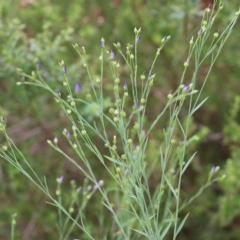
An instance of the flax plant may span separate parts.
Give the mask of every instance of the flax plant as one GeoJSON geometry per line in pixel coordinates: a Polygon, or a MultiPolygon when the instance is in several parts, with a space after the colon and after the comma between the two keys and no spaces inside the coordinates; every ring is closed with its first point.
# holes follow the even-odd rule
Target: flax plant
{"type": "MultiPolygon", "coordinates": [[[[182,229],[190,214],[180,217],[179,213],[197,198],[209,185],[225,177],[216,175],[219,167],[213,167],[205,183],[196,194],[186,199],[181,198],[182,179],[187,168],[195,158],[196,152],[187,158],[186,152],[191,141],[197,137],[190,134],[191,119],[194,113],[206,102],[207,98],[202,100],[201,96],[215,62],[234,26],[239,15],[239,11],[233,16],[231,21],[222,33],[211,31],[215,21],[223,6],[220,2],[216,11],[209,8],[205,9],[199,32],[189,40],[189,50],[182,68],[183,72],[179,82],[179,87],[166,96],[166,103],[162,110],[151,123],[146,124],[146,112],[148,100],[151,96],[151,90],[158,78],[154,72],[155,66],[163,48],[167,47],[171,36],[164,37],[156,53],[151,66],[146,74],[139,72],[138,65],[139,46],[141,42],[141,29],[134,28],[134,45],[128,44],[125,52],[119,42],[114,43],[114,50],[108,49],[103,38],[100,40],[99,73],[93,73],[89,62],[86,49],[75,44],[73,46],[79,55],[81,66],[85,69],[89,84],[88,99],[81,95],[81,83],[76,83],[75,88],[68,77],[68,69],[66,64],[63,60],[59,64],[63,71],[63,76],[60,81],[63,87],[63,92],[56,92],[41,75],[40,67],[36,67],[36,71],[30,74],[18,69],[18,74],[24,77],[24,81],[17,82],[18,86],[27,85],[43,88],[51,93],[59,106],[68,118],[72,129],[64,129],[63,134],[76,154],[76,160],[58,146],[58,139],[48,140],[49,145],[72,163],[85,177],[90,182],[92,190],[101,194],[102,206],[107,209],[112,219],[112,226],[105,229],[106,216],[99,216],[101,239],[140,239],[159,240],[167,238],[175,240],[182,229]],[[150,134],[160,128],[164,135],[164,142],[159,143],[159,158],[153,161],[155,165],[149,169],[147,152],[150,134]],[[111,74],[113,82],[113,90],[112,107],[107,111],[104,105],[104,100],[109,93],[104,89],[105,74],[108,70],[111,74]],[[96,172],[87,152],[92,154],[102,165],[107,176],[114,182],[114,186],[109,186],[105,179],[97,179],[96,172]],[[90,123],[81,113],[81,106],[90,107],[94,104],[98,119],[90,123]],[[197,84],[199,70],[206,59],[210,59],[210,65],[202,85],[197,84]],[[160,180],[153,190],[148,186],[154,166],[159,170],[160,180]],[[129,78],[124,82],[121,75],[121,69],[123,65],[128,68],[129,78]],[[108,149],[103,152],[96,144],[96,138],[108,149]],[[159,125],[164,115],[169,115],[169,120],[163,126],[159,125]],[[187,110],[187,116],[183,119],[179,116],[184,106],[187,110]],[[182,141],[178,141],[175,137],[176,130],[180,132],[182,141]],[[187,72],[192,73],[192,78],[186,77],[187,72]],[[174,168],[174,179],[171,174],[171,168],[174,168]],[[117,53],[121,61],[116,58],[117,53]],[[207,47],[207,51],[202,50],[207,47]]],[[[6,126],[2,122],[1,130],[7,140],[1,147],[0,156],[19,170],[42,191],[49,197],[49,202],[59,209],[59,216],[66,215],[68,220],[72,220],[73,224],[70,228],[79,227],[85,239],[98,239],[85,227],[88,220],[82,209],[88,203],[83,201],[79,206],[77,216],[73,217],[68,209],[63,206],[59,187],[57,196],[52,196],[49,192],[46,179],[38,176],[20,151],[8,135],[6,126]]],[[[67,239],[70,233],[66,229],[63,221],[59,221],[59,239],[67,239]]],[[[58,182],[60,187],[62,181],[59,177],[58,182]]]]}

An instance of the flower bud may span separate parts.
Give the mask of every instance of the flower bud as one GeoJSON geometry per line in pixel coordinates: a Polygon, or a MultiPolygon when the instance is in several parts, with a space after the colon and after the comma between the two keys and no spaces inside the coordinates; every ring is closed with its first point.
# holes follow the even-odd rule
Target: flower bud
{"type": "Polygon", "coordinates": [[[103,49],[105,46],[105,41],[102,37],[100,41],[100,45],[103,49]]]}

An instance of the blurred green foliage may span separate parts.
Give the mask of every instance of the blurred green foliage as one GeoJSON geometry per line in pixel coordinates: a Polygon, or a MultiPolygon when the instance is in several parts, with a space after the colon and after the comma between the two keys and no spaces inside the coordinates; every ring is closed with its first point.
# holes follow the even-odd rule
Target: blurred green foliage
{"type": "Polygon", "coordinates": [[[234,99],[230,111],[228,111],[228,115],[226,118],[226,124],[224,128],[224,132],[225,136],[224,140],[225,144],[229,146],[230,152],[230,157],[227,161],[222,171],[226,174],[226,180],[220,183],[222,195],[219,199],[219,215],[218,219],[222,227],[231,227],[233,230],[232,234],[232,238],[237,238],[239,236],[238,232],[238,228],[240,221],[240,208],[239,197],[240,185],[239,181],[240,175],[239,169],[240,165],[239,157],[240,152],[239,147],[240,135],[239,137],[240,125],[240,97],[238,94],[234,99]]]}
{"type": "MultiPolygon", "coordinates": [[[[92,69],[97,72],[99,68],[98,58],[100,38],[104,37],[109,45],[119,41],[124,48],[129,41],[133,41],[133,27],[142,27],[142,39],[140,43],[139,68],[142,73],[147,73],[160,41],[164,36],[171,35],[171,40],[163,52],[154,71],[158,77],[152,92],[152,99],[148,104],[147,116],[149,121],[165,105],[165,95],[178,86],[191,37],[199,31],[202,13],[201,1],[191,0],[180,0],[176,2],[161,0],[146,1],[142,0],[132,1],[115,0],[111,1],[83,0],[63,1],[65,0],[19,1],[15,0],[0,2],[0,62],[1,66],[0,77],[0,114],[7,117],[9,132],[40,175],[47,177],[50,190],[55,191],[56,185],[55,178],[64,173],[68,182],[73,178],[80,183],[83,179],[76,170],[47,146],[46,140],[60,134],[68,122],[56,106],[54,99],[43,90],[27,86],[21,87],[15,85],[19,80],[15,69],[20,68],[29,73],[37,70],[37,65],[41,62],[39,69],[43,76],[55,90],[62,90],[60,79],[62,70],[58,64],[63,58],[68,68],[68,75],[73,87],[79,81],[82,87],[81,94],[88,95],[88,86],[80,61],[72,46],[76,42],[81,46],[85,46],[92,69]]],[[[235,109],[240,100],[234,100],[240,86],[238,79],[240,74],[239,41],[239,31],[235,30],[232,34],[218,59],[203,93],[203,98],[210,96],[207,102],[196,114],[192,120],[192,135],[197,134],[200,140],[192,142],[193,148],[198,148],[197,157],[187,172],[183,182],[183,197],[187,197],[196,192],[206,178],[212,165],[220,165],[227,178],[209,190],[185,211],[191,213],[190,218],[178,239],[238,239],[239,233],[237,227],[240,223],[239,187],[239,115],[230,114],[226,109],[235,109]]],[[[0,166],[0,239],[9,239],[11,214],[17,212],[17,228],[19,238],[28,239],[57,239],[57,230],[53,227],[58,218],[53,209],[45,204],[46,199],[12,167],[1,161],[0,166]]],[[[226,3],[217,21],[216,31],[222,32],[230,17],[238,10],[239,0],[233,0],[226,3]]],[[[153,159],[157,159],[158,154],[155,150],[163,138],[162,129],[165,125],[163,120],[158,131],[151,137],[149,155],[153,159]]],[[[93,229],[97,224],[94,213],[98,207],[96,202],[92,201],[91,207],[86,209],[92,221],[87,227],[93,229]]],[[[209,66],[209,62],[205,62],[198,73],[197,82],[201,86],[209,66]]],[[[91,109],[83,108],[81,113],[89,116],[89,122],[96,118],[93,105],[91,109]]],[[[106,91],[111,91],[112,86],[111,79],[106,79],[106,91]]],[[[159,179],[157,170],[150,185],[159,179]]],[[[106,108],[111,106],[111,99],[105,99],[106,108]]],[[[127,77],[126,71],[123,67],[122,76],[127,77]]],[[[99,177],[103,173],[99,167],[99,177]]],[[[67,144],[60,142],[63,148],[67,144]]],[[[66,184],[66,191],[70,187],[66,184]]],[[[238,22],[235,28],[239,28],[238,22]]],[[[193,62],[189,65],[193,68],[193,62]]]]}

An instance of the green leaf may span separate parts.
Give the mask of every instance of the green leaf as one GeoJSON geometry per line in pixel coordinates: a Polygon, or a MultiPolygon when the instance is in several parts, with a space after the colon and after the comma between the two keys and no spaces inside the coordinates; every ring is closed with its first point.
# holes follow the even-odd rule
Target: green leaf
{"type": "Polygon", "coordinates": [[[178,234],[181,230],[189,215],[189,212],[185,217],[180,224],[177,229],[176,234],[175,236],[179,235],[178,234]]]}
{"type": "Polygon", "coordinates": [[[181,175],[183,175],[183,174],[191,162],[195,156],[197,152],[195,152],[187,162],[187,163],[184,164],[184,167],[181,172],[181,175]]]}
{"type": "Polygon", "coordinates": [[[127,167],[127,165],[125,163],[111,157],[104,155],[104,157],[118,165],[119,165],[123,167],[127,167]]]}
{"type": "Polygon", "coordinates": [[[172,192],[176,199],[178,199],[178,197],[175,190],[169,181],[166,176],[164,176],[167,183],[171,191],[172,192]]]}
{"type": "Polygon", "coordinates": [[[135,231],[140,234],[150,239],[152,239],[151,236],[144,232],[139,230],[135,229],[132,228],[133,231],[135,231]]]}
{"type": "Polygon", "coordinates": [[[161,237],[159,240],[163,239],[169,230],[169,229],[172,224],[172,222],[170,222],[164,230],[162,234],[161,232],[160,238],[161,237]]]}
{"type": "Polygon", "coordinates": [[[204,100],[195,107],[193,108],[190,114],[191,115],[192,115],[205,103],[208,98],[207,96],[204,100]]]}

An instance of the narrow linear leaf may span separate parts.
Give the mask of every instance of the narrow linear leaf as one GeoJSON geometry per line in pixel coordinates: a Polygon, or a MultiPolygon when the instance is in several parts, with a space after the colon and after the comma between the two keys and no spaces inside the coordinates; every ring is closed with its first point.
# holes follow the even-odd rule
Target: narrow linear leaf
{"type": "Polygon", "coordinates": [[[178,227],[176,233],[176,237],[178,234],[181,230],[189,215],[189,212],[182,221],[178,227]]]}
{"type": "Polygon", "coordinates": [[[193,108],[190,114],[191,115],[193,115],[203,104],[207,101],[208,97],[207,96],[204,100],[195,107],[193,108]]]}
{"type": "Polygon", "coordinates": [[[137,199],[138,198],[134,195],[127,195],[131,198],[137,199]]]}
{"type": "Polygon", "coordinates": [[[159,240],[165,239],[164,238],[168,232],[170,227],[171,227],[172,223],[171,221],[164,230],[163,233],[161,233],[159,240]]]}
{"type": "Polygon", "coordinates": [[[103,159],[102,155],[96,146],[95,145],[93,146],[95,151],[98,158],[101,162],[102,163],[104,163],[104,159],[103,159]]]}
{"type": "Polygon", "coordinates": [[[150,236],[146,233],[142,231],[135,229],[132,228],[132,230],[148,238],[148,239],[152,239],[151,236],[150,236]]]}
{"type": "Polygon", "coordinates": [[[181,175],[183,175],[183,174],[189,165],[191,163],[197,152],[195,152],[191,157],[185,164],[184,167],[181,172],[181,175]]]}
{"type": "Polygon", "coordinates": [[[123,167],[127,167],[128,166],[124,163],[118,160],[105,155],[104,156],[104,157],[113,162],[116,164],[117,164],[123,167]]]}
{"type": "Polygon", "coordinates": [[[175,190],[165,175],[165,179],[171,191],[175,197],[177,200],[178,198],[178,197],[175,190]]]}

